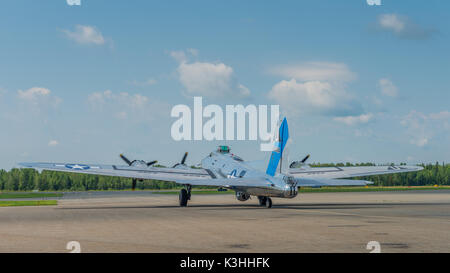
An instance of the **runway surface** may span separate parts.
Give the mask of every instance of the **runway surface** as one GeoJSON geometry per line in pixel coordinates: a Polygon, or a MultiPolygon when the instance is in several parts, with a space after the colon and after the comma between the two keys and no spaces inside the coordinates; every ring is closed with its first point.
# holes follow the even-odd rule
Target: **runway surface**
{"type": "Polygon", "coordinates": [[[153,194],[149,192],[111,192],[67,194],[58,201],[58,206],[46,207],[0,207],[0,252],[69,252],[65,245],[70,241],[79,241],[82,252],[364,252],[370,252],[366,248],[368,241],[379,241],[382,252],[450,252],[450,190],[431,191],[379,192],[351,193],[309,193],[290,200],[273,198],[274,207],[269,209],[258,207],[256,197],[246,202],[238,202],[233,195],[194,195],[188,207],[178,208],[178,195],[153,194]]]}

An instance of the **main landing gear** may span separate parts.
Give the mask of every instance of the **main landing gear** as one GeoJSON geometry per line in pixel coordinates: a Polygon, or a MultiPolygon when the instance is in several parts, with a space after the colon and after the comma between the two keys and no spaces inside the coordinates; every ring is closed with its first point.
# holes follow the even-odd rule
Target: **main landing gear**
{"type": "Polygon", "coordinates": [[[186,188],[181,190],[179,196],[179,203],[181,207],[186,207],[188,202],[191,198],[191,188],[193,188],[189,185],[186,185],[186,188]]]}
{"type": "Polygon", "coordinates": [[[272,206],[272,201],[270,197],[262,196],[258,196],[259,205],[262,206],[266,206],[266,208],[271,208],[272,206]]]}

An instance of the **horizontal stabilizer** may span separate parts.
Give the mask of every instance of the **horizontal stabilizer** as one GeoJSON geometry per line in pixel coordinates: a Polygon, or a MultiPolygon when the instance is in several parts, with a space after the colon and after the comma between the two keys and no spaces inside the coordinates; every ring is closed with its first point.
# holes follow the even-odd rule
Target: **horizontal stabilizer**
{"type": "Polygon", "coordinates": [[[420,171],[424,168],[420,166],[407,166],[404,165],[400,166],[368,166],[346,167],[324,167],[302,168],[294,168],[289,170],[289,174],[297,178],[315,178],[325,178],[330,179],[341,178],[360,177],[386,174],[399,173],[420,171]]]}
{"type": "Polygon", "coordinates": [[[300,187],[308,187],[329,186],[365,186],[371,184],[373,184],[373,182],[362,180],[339,179],[338,179],[316,178],[299,178],[295,179],[297,182],[297,186],[300,187]]]}
{"type": "Polygon", "coordinates": [[[184,180],[178,179],[174,181],[179,184],[186,184],[198,186],[217,186],[227,188],[251,187],[262,188],[268,188],[272,187],[272,183],[264,179],[258,178],[236,178],[230,179],[226,178],[220,179],[214,179],[184,180]]]}

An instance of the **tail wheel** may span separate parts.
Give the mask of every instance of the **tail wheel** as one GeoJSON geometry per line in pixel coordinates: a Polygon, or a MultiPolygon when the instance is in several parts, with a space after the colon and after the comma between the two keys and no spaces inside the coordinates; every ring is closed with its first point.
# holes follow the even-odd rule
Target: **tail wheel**
{"type": "Polygon", "coordinates": [[[272,202],[271,198],[268,197],[266,201],[266,205],[265,203],[266,207],[267,208],[271,208],[272,206],[272,202]]]}
{"type": "Polygon", "coordinates": [[[267,197],[263,196],[258,196],[259,205],[262,206],[266,206],[267,201],[267,197]]]}
{"type": "Polygon", "coordinates": [[[181,207],[186,207],[188,202],[189,197],[188,193],[186,189],[182,189],[180,192],[179,197],[179,203],[181,207]]]}

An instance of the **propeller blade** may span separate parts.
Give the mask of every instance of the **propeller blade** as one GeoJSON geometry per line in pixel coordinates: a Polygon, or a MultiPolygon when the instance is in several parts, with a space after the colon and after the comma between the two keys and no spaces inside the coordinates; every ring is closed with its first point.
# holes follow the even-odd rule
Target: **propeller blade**
{"type": "Polygon", "coordinates": [[[187,157],[188,156],[188,152],[186,152],[183,157],[181,161],[181,164],[184,165],[187,157]]]}
{"type": "Polygon", "coordinates": [[[289,166],[291,168],[298,168],[305,165],[305,162],[309,159],[310,155],[308,154],[307,156],[300,161],[296,161],[292,162],[289,166]]]}
{"type": "Polygon", "coordinates": [[[185,162],[188,155],[188,152],[186,152],[183,156],[183,157],[180,163],[176,163],[175,166],[174,164],[172,168],[176,168],[176,167],[181,165],[181,166],[185,165],[185,162]]]}
{"type": "Polygon", "coordinates": [[[132,191],[135,191],[137,180],[138,179],[133,179],[132,182],[132,191]]]}
{"type": "Polygon", "coordinates": [[[148,162],[147,165],[148,166],[150,166],[156,164],[158,161],[155,160],[155,161],[148,162]]]}
{"type": "Polygon", "coordinates": [[[304,163],[309,159],[310,155],[309,153],[303,160],[300,161],[303,163],[304,163]]]}
{"type": "Polygon", "coordinates": [[[121,159],[122,159],[130,166],[131,166],[132,162],[122,154],[120,154],[121,159]]]}

